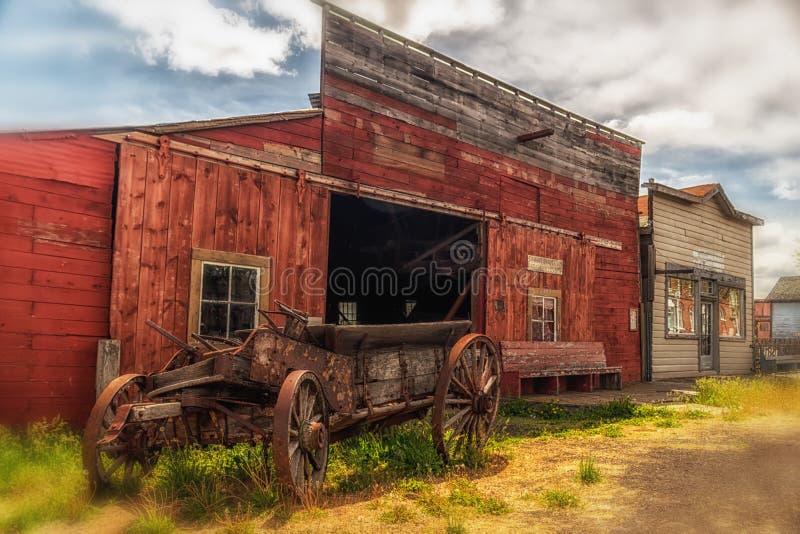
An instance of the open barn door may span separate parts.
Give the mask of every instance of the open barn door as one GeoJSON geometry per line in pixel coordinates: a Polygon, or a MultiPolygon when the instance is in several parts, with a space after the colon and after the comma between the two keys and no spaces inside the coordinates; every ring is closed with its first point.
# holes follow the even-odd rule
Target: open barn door
{"type": "Polygon", "coordinates": [[[333,193],[331,204],[326,322],[342,324],[381,324],[468,319],[475,321],[479,307],[475,302],[480,289],[472,287],[472,273],[484,264],[481,223],[454,215],[365,198],[333,193]]]}

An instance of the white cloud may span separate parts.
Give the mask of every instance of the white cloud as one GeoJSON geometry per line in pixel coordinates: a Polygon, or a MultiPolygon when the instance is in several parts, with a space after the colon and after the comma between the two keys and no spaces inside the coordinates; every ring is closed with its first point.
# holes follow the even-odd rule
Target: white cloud
{"type": "Polygon", "coordinates": [[[770,185],[773,193],[776,197],[787,200],[800,200],[800,157],[792,158],[784,157],[772,160],[761,167],[758,171],[761,180],[770,185]]]}
{"type": "Polygon", "coordinates": [[[199,72],[208,75],[227,73],[250,78],[257,73],[284,74],[288,71],[282,66],[290,53],[293,33],[289,28],[261,28],[253,26],[246,18],[231,10],[214,6],[207,0],[140,0],[133,2],[121,2],[114,0],[85,0],[86,4],[92,6],[116,19],[120,25],[136,34],[135,49],[147,63],[152,65],[164,60],[170,69],[199,72]]]}
{"type": "MultiPolygon", "coordinates": [[[[505,13],[505,9],[500,0],[438,0],[434,2],[427,0],[343,0],[336,3],[343,8],[373,22],[384,26],[413,40],[424,40],[434,34],[442,35],[457,31],[472,31],[490,27],[501,22],[505,13]]],[[[257,5],[274,17],[291,22],[294,30],[305,46],[320,47],[321,7],[307,1],[258,0],[257,5]]]]}
{"type": "Polygon", "coordinates": [[[660,145],[680,145],[685,143],[688,136],[706,135],[714,129],[714,118],[712,114],[707,112],[689,111],[681,109],[672,109],[670,110],[657,110],[635,116],[627,121],[616,119],[608,121],[607,125],[613,128],[622,129],[642,139],[646,139],[649,143],[660,145]]]}
{"type": "Polygon", "coordinates": [[[754,227],[755,293],[756,298],[764,298],[780,276],[799,274],[793,258],[794,251],[800,250],[800,228],[794,227],[788,227],[780,222],[774,221],[767,221],[763,227],[754,227]]]}

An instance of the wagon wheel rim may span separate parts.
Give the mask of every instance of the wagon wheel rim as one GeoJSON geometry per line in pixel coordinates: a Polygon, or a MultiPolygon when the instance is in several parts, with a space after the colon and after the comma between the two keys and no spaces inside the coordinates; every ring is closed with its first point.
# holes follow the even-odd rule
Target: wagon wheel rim
{"type": "Polygon", "coordinates": [[[299,370],[291,372],[280,389],[274,413],[273,450],[273,459],[278,479],[285,485],[292,489],[301,500],[305,500],[309,495],[318,493],[323,484],[327,468],[329,435],[329,418],[327,404],[319,381],[312,372],[299,370]]]}
{"type": "Polygon", "coordinates": [[[500,400],[500,380],[502,372],[502,362],[496,347],[487,336],[479,334],[468,334],[460,339],[452,348],[438,379],[434,395],[434,402],[432,416],[432,426],[434,443],[440,455],[447,463],[470,447],[483,448],[494,427],[500,400]]]}
{"type": "Polygon", "coordinates": [[[124,426],[115,439],[106,442],[102,439],[108,432],[121,407],[127,404],[133,404],[147,400],[144,375],[128,374],[114,379],[104,390],[93,407],[85,429],[82,444],[82,459],[91,487],[96,490],[117,487],[124,490],[132,488],[153,469],[159,451],[155,446],[161,426],[160,421],[150,421],[141,424],[124,426]]]}

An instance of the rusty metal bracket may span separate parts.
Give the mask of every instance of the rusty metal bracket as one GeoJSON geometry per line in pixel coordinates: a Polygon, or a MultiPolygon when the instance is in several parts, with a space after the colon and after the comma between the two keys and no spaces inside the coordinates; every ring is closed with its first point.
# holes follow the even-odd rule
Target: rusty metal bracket
{"type": "Polygon", "coordinates": [[[119,407],[114,419],[109,426],[107,431],[103,438],[98,441],[98,445],[105,445],[114,441],[119,435],[124,427],[133,405],[131,404],[124,404],[119,407]]]}
{"type": "Polygon", "coordinates": [[[306,176],[306,172],[302,169],[298,169],[297,173],[298,177],[296,184],[296,189],[298,196],[298,205],[302,205],[303,201],[304,194],[307,188],[306,176]]]}
{"type": "Polygon", "coordinates": [[[158,138],[158,144],[159,148],[157,156],[159,168],[159,178],[164,178],[166,175],[170,153],[170,140],[169,136],[163,135],[158,138]]]}

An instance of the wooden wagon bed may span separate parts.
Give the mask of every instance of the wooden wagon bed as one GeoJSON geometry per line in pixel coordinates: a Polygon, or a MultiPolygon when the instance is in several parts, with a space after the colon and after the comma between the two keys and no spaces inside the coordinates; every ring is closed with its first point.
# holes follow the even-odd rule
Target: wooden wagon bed
{"type": "Polygon", "coordinates": [[[532,342],[504,341],[500,343],[504,367],[502,386],[502,395],[508,397],[518,397],[522,395],[538,393],[558,395],[561,391],[573,390],[590,392],[596,389],[621,389],[621,367],[609,367],[606,363],[606,359],[602,343],[596,342],[532,342]]]}

